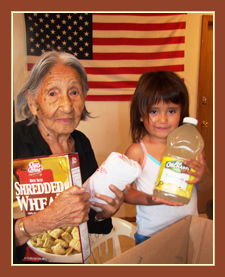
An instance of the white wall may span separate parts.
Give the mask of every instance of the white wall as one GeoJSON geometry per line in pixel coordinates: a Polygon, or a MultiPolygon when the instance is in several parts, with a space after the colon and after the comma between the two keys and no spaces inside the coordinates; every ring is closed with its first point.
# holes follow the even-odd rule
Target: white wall
{"type": "MultiPolygon", "coordinates": [[[[129,128],[129,102],[86,102],[87,109],[91,112],[95,119],[89,119],[85,122],[81,122],[78,129],[84,132],[89,137],[96,155],[97,160],[99,164],[103,162],[108,155],[113,151],[117,151],[123,153],[125,152],[130,143],[129,128]]],[[[201,37],[202,17],[203,13],[187,13],[185,51],[185,82],[189,91],[190,97],[190,116],[196,117],[197,108],[198,86],[199,69],[200,55],[201,37]]],[[[25,33],[24,22],[22,13],[13,13],[13,70],[14,74],[13,78],[14,84],[14,96],[18,93],[22,86],[26,77],[25,70],[26,61],[25,52],[25,42],[20,38],[23,38],[25,33]]]]}

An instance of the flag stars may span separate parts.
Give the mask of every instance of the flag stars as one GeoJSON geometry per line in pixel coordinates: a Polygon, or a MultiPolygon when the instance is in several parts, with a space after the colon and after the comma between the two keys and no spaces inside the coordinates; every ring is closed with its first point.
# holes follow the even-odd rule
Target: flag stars
{"type": "Polygon", "coordinates": [[[80,13],[76,14],[72,13],[36,13],[38,14],[25,13],[25,21],[27,25],[27,48],[30,55],[38,56],[48,50],[53,49],[60,51],[67,51],[71,53],[80,59],[88,59],[92,58],[91,27],[91,15],[89,14],[80,13]]]}

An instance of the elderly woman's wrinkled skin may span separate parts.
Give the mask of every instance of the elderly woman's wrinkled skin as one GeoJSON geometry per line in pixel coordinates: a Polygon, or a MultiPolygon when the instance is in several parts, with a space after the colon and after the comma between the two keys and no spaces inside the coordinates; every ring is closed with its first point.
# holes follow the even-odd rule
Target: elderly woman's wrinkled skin
{"type": "Polygon", "coordinates": [[[54,154],[74,151],[74,143],[70,136],[70,135],[79,124],[84,106],[85,99],[84,99],[81,79],[77,71],[68,66],[59,63],[54,65],[42,81],[36,92],[36,99],[33,99],[27,94],[28,103],[32,113],[38,117],[38,128],[44,138],[49,144],[51,149],[54,154]]]}

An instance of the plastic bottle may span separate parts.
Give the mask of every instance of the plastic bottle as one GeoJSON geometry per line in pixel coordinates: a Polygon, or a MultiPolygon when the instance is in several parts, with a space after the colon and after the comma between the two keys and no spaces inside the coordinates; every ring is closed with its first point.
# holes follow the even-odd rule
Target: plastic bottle
{"type": "Polygon", "coordinates": [[[193,188],[193,185],[184,181],[188,180],[193,180],[193,176],[181,172],[181,168],[194,171],[183,164],[183,160],[190,159],[197,160],[204,147],[204,142],[200,134],[196,128],[198,122],[196,118],[187,117],[183,119],[183,125],[175,129],[168,135],[167,140],[167,148],[163,156],[162,162],[159,174],[153,194],[158,197],[179,203],[188,204],[190,200],[193,188]]]}

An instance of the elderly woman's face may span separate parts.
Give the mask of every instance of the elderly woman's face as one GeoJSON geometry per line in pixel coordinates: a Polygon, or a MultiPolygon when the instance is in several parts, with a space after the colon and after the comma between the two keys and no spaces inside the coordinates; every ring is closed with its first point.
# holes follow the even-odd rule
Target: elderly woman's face
{"type": "Polygon", "coordinates": [[[68,134],[72,132],[79,124],[84,106],[85,98],[84,100],[81,77],[78,72],[72,68],[58,63],[52,67],[43,79],[40,85],[37,90],[35,103],[32,107],[32,113],[37,115],[39,123],[43,123],[45,127],[48,130],[57,134],[68,134]]]}

